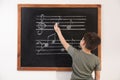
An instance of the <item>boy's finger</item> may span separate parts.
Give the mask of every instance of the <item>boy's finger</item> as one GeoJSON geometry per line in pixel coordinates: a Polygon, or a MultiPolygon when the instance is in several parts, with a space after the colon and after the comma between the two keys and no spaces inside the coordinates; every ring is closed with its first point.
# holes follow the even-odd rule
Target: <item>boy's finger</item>
{"type": "Polygon", "coordinates": [[[58,26],[57,22],[56,24],[55,22],[55,26],[58,26]]]}
{"type": "Polygon", "coordinates": [[[56,26],[56,22],[54,25],[54,29],[56,26]]]}

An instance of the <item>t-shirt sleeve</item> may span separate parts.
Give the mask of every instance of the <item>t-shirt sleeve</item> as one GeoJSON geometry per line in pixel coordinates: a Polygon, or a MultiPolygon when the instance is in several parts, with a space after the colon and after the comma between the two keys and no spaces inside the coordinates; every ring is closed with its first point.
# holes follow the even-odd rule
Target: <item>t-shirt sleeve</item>
{"type": "Polygon", "coordinates": [[[72,46],[70,45],[67,50],[68,54],[70,54],[71,57],[73,57],[78,50],[72,46]]]}
{"type": "Polygon", "coordinates": [[[97,59],[96,68],[95,66],[95,71],[100,71],[101,70],[101,66],[100,61],[101,60],[97,59]]]}

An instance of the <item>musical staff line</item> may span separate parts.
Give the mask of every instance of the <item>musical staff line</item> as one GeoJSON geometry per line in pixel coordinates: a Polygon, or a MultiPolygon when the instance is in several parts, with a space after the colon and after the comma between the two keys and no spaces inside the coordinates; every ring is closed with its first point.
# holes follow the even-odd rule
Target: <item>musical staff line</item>
{"type": "MultiPolygon", "coordinates": [[[[72,30],[86,30],[86,28],[81,28],[79,29],[69,29],[72,30]]],[[[42,31],[51,30],[55,30],[53,29],[45,29],[42,31]]],[[[60,29],[63,30],[69,30],[67,29],[60,29]]],[[[38,30],[42,30],[40,29],[35,29],[38,30]]]]}
{"type": "MultiPolygon", "coordinates": [[[[47,48],[47,49],[50,48],[59,48],[57,47],[62,48],[64,47],[60,44],[50,44],[49,47],[44,47],[44,49],[47,48]]],[[[71,44],[69,45],[74,45],[74,47],[76,47],[80,48],[79,44],[71,44]]],[[[41,48],[41,44],[40,46],[38,45],[36,45],[36,48],[41,48]]]]}
{"type": "MultiPolygon", "coordinates": [[[[57,21],[59,19],[56,18],[54,19],[44,19],[44,21],[57,21]]],[[[79,21],[83,20],[83,21],[88,19],[84,18],[80,18],[82,19],[71,19],[74,21],[79,21]]],[[[68,21],[70,19],[61,19],[61,21],[68,21]]],[[[40,18],[36,18],[36,20],[42,20],[40,18]]]]}
{"type": "MultiPolygon", "coordinates": [[[[44,40],[39,39],[35,41],[47,41],[47,40],[42,39],[44,40]]],[[[65,40],[68,41],[74,41],[72,40],[65,40]]],[[[48,40],[48,41],[52,41],[53,40],[48,40]]],[[[81,41],[79,40],[74,40],[77,41],[81,41]]],[[[59,42],[61,41],[57,40],[55,41],[59,41],[59,42]]]]}
{"type": "MultiPolygon", "coordinates": [[[[76,23],[87,23],[85,22],[72,22],[73,24],[76,23]]],[[[54,22],[46,22],[44,21],[45,24],[50,23],[56,23],[54,22]]],[[[66,24],[71,22],[60,22],[62,25],[62,23],[66,23],[66,24]]],[[[42,22],[35,22],[39,24],[42,22]]]]}
{"type": "MultiPolygon", "coordinates": [[[[77,43],[68,43],[71,44],[79,44],[77,43]]],[[[53,43],[56,44],[62,44],[60,43],[53,43]]],[[[44,44],[44,43],[43,42],[43,44],[44,44]]]]}
{"type": "MultiPolygon", "coordinates": [[[[84,17],[86,18],[86,16],[44,16],[44,18],[47,17],[51,17],[49,18],[54,17],[58,17],[56,18],[62,17],[60,18],[72,17],[73,19],[73,17],[77,18],[75,17],[79,18],[84,17]]],[[[45,14],[43,14],[35,16],[38,17],[42,17],[40,16],[45,14]]]]}
{"type": "MultiPolygon", "coordinates": [[[[56,55],[56,53],[52,53],[48,52],[50,53],[47,52],[45,53],[36,53],[36,55],[48,55],[53,54],[51,55],[56,55]]],[[[57,55],[60,54],[69,54],[66,52],[62,53],[58,52],[57,55]]]]}

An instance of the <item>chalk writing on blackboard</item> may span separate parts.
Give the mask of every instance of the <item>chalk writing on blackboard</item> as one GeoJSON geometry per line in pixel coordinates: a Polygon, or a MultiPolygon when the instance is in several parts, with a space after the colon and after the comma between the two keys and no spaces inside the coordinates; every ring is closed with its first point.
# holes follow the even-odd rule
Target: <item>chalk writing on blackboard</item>
{"type": "Polygon", "coordinates": [[[36,22],[39,24],[36,25],[37,29],[35,30],[37,30],[37,34],[40,35],[42,34],[44,29],[45,29],[46,25],[43,21],[44,19],[44,14],[41,14],[40,18],[40,22],[36,22]]]}
{"type": "MultiPolygon", "coordinates": [[[[86,29],[86,24],[85,26],[87,18],[86,16],[48,16],[43,14],[39,14],[41,15],[37,15],[35,18],[35,20],[36,26],[35,24],[36,30],[36,35],[40,37],[43,37],[44,33],[46,33],[46,31],[50,33],[48,34],[47,35],[45,39],[38,38],[35,40],[36,44],[35,42],[36,48],[36,54],[38,55],[42,55],[57,54],[66,54],[66,52],[64,48],[62,46],[55,32],[54,33],[54,29],[53,27],[56,22],[58,23],[62,31],[85,31],[86,29]]],[[[71,37],[71,39],[67,39],[67,42],[74,46],[74,47],[79,48],[80,48],[79,45],[79,41],[81,40],[76,40],[71,37]]]]}

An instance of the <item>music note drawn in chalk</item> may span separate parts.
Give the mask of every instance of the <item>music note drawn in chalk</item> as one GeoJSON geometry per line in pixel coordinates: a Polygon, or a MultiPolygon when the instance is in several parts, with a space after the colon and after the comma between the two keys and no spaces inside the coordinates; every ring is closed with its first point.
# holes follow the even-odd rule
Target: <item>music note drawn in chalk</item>
{"type": "Polygon", "coordinates": [[[63,48],[61,48],[61,51],[64,52],[66,50],[63,48]]]}
{"type": "Polygon", "coordinates": [[[60,24],[60,20],[62,20],[60,15],[59,17],[58,15],[58,20],[57,24],[59,25],[60,24]]]}
{"type": "Polygon", "coordinates": [[[70,30],[71,28],[72,19],[70,19],[70,23],[67,27],[67,30],[70,30]]]}
{"type": "Polygon", "coordinates": [[[54,33],[50,35],[47,37],[47,40],[48,44],[50,39],[51,40],[53,41],[51,42],[50,43],[54,44],[56,40],[56,33],[54,33]]]}
{"type": "Polygon", "coordinates": [[[44,47],[48,47],[49,45],[50,44],[46,43],[45,42],[44,47]]]}

